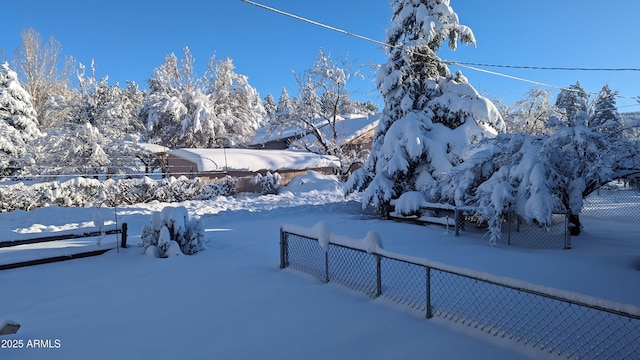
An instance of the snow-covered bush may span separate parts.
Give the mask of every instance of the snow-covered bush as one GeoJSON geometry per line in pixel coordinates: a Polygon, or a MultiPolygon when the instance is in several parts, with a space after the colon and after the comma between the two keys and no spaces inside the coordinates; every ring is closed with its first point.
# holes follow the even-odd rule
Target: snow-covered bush
{"type": "Polygon", "coordinates": [[[236,192],[235,186],[236,180],[229,177],[220,183],[205,184],[200,178],[190,179],[185,177],[154,180],[149,178],[135,179],[109,180],[103,181],[78,177],[62,182],[56,181],[26,185],[22,183],[0,187],[0,212],[5,212],[17,210],[30,210],[35,208],[51,206],[80,207],[100,206],[111,207],[154,201],[167,202],[179,202],[189,200],[207,200],[219,196],[233,196],[236,192]]]}
{"type": "Polygon", "coordinates": [[[195,198],[197,200],[210,200],[216,197],[221,196],[232,196],[236,195],[236,184],[237,180],[227,175],[222,182],[208,183],[202,186],[199,193],[195,198]]]}
{"type": "Polygon", "coordinates": [[[263,195],[272,194],[277,194],[280,187],[281,175],[276,172],[272,174],[271,172],[267,172],[265,176],[258,174],[252,179],[254,183],[261,185],[261,192],[263,195]]]}
{"type": "Polygon", "coordinates": [[[161,212],[157,212],[152,215],[151,222],[143,227],[141,236],[142,240],[141,246],[144,246],[146,254],[158,255],[161,257],[169,257],[182,254],[191,255],[197,253],[205,248],[205,242],[204,229],[200,218],[189,216],[187,209],[182,207],[165,207],[161,212]]]}

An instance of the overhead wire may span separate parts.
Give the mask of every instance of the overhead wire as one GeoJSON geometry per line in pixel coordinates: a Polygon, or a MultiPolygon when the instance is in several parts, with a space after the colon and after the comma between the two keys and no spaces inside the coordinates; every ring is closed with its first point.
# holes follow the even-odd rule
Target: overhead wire
{"type": "MultiPolygon", "coordinates": [[[[489,67],[538,70],[555,71],[607,71],[611,72],[626,71],[640,72],[640,68],[598,68],[576,67],[554,67],[532,66],[513,65],[487,64],[447,60],[443,60],[444,64],[462,67],[475,71],[541,86],[570,91],[578,91],[575,89],[559,86],[502,73],[494,71],[478,68],[478,66],[489,67]]],[[[285,11],[249,0],[240,0],[243,2],[269,11],[336,32],[380,45],[386,48],[393,49],[401,48],[401,45],[394,45],[352,32],[329,25],[285,11]]],[[[632,99],[640,102],[640,96],[629,96],[617,95],[616,97],[624,99],[632,99]]],[[[412,52],[416,55],[425,57],[428,55],[417,52],[412,52]]],[[[590,94],[598,94],[594,92],[587,92],[590,94]]]]}

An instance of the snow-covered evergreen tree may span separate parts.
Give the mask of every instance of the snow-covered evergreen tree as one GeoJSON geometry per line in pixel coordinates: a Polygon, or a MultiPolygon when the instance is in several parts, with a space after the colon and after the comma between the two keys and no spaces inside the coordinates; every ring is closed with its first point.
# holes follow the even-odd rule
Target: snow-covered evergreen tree
{"type": "Polygon", "coordinates": [[[264,110],[265,108],[266,115],[268,118],[272,118],[276,113],[277,109],[277,106],[274,97],[270,94],[268,94],[264,99],[263,104],[264,110]]]}
{"type": "Polygon", "coordinates": [[[0,176],[10,175],[21,168],[24,164],[19,164],[22,157],[26,155],[28,144],[41,134],[38,127],[38,123],[35,110],[31,102],[31,97],[28,93],[21,85],[16,72],[10,69],[9,65],[6,63],[0,65],[0,176]]]}
{"type": "Polygon", "coordinates": [[[588,125],[593,130],[602,132],[609,136],[620,136],[623,128],[623,121],[622,116],[618,113],[616,101],[617,92],[611,90],[608,84],[605,84],[593,102],[592,107],[592,115],[589,120],[588,125]]]}
{"type": "Polygon", "coordinates": [[[203,76],[198,76],[194,70],[194,60],[187,46],[184,50],[184,57],[180,62],[174,54],[167,55],[164,63],[156,69],[152,78],[148,80],[149,91],[139,114],[147,126],[147,137],[150,142],[173,148],[188,147],[215,147],[229,143],[243,143],[252,136],[265,114],[260,98],[256,90],[248,84],[247,76],[235,74],[232,61],[228,59],[216,64],[213,56],[203,76]]]}
{"type": "Polygon", "coordinates": [[[448,0],[394,0],[392,4],[393,14],[391,26],[387,33],[387,41],[390,45],[387,63],[381,66],[377,78],[377,84],[385,103],[368,162],[351,176],[347,185],[347,191],[364,190],[363,205],[371,203],[380,211],[393,199],[408,193],[421,192],[425,194],[434,185],[436,180],[462,161],[461,154],[468,145],[497,134],[504,129],[504,123],[498,111],[492,103],[477,92],[460,73],[452,74],[436,53],[447,40],[450,49],[456,49],[458,40],[464,44],[475,44],[475,39],[471,30],[460,23],[448,0]]]}
{"type": "Polygon", "coordinates": [[[589,116],[589,94],[584,90],[579,81],[577,83],[562,89],[557,97],[555,106],[564,112],[566,122],[568,126],[585,126],[589,116]]]}
{"type": "Polygon", "coordinates": [[[291,112],[293,108],[293,106],[291,100],[287,91],[286,88],[283,87],[281,94],[279,98],[276,110],[276,116],[288,116],[291,112]]]}

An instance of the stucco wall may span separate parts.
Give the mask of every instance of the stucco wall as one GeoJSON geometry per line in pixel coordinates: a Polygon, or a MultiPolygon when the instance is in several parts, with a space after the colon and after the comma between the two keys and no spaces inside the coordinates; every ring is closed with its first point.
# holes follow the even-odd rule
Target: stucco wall
{"type": "MultiPolygon", "coordinates": [[[[255,172],[245,171],[211,172],[198,172],[196,164],[188,160],[177,157],[169,154],[168,165],[169,175],[175,177],[185,176],[189,178],[194,178],[198,177],[206,181],[218,182],[223,180],[227,175],[237,180],[236,189],[239,192],[261,192],[260,184],[253,183],[253,178],[259,173],[265,177],[267,171],[263,170],[255,172]]],[[[295,177],[303,175],[309,170],[312,170],[327,175],[335,174],[335,169],[330,167],[323,168],[314,168],[299,170],[277,170],[281,177],[280,185],[286,185],[295,177]]]]}

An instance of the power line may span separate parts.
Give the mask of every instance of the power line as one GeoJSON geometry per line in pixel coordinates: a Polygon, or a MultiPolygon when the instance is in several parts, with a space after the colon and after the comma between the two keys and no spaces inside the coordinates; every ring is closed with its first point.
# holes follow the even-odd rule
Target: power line
{"type": "MultiPolygon", "coordinates": [[[[475,67],[478,66],[505,68],[553,71],[607,71],[611,72],[618,71],[640,71],[640,68],[597,68],[575,67],[553,67],[531,66],[488,64],[474,63],[470,62],[448,61],[442,60],[446,64],[467,68],[476,71],[507,78],[514,80],[557,89],[571,91],[577,91],[577,90],[565,87],[550,84],[497,72],[475,67]]],[[[394,45],[338,28],[271,7],[249,0],[240,0],[243,2],[264,9],[323,28],[377,44],[390,49],[400,49],[401,45],[394,45]]],[[[617,95],[616,97],[624,99],[632,99],[640,102],[640,97],[633,96],[625,96],[617,95]]],[[[415,55],[426,57],[428,55],[413,51],[415,55]]],[[[589,94],[596,94],[593,91],[589,94]]]]}
{"type": "Polygon", "coordinates": [[[282,15],[296,19],[310,24],[324,28],[329,30],[338,32],[346,35],[354,37],[381,45],[385,47],[390,47],[391,45],[381,41],[354,33],[338,28],[328,25],[306,18],[290,13],[271,7],[258,3],[248,0],[240,0],[251,5],[271,11],[276,13],[282,15]]]}
{"type": "Polygon", "coordinates": [[[578,67],[553,67],[533,66],[511,65],[492,64],[480,63],[465,62],[453,61],[445,61],[445,63],[452,65],[466,65],[473,66],[492,67],[501,68],[524,69],[535,70],[568,71],[603,71],[607,72],[626,71],[640,72],[640,68],[600,68],[578,67]]]}

